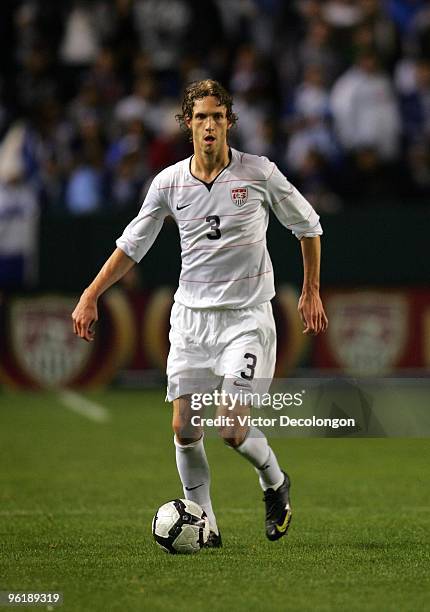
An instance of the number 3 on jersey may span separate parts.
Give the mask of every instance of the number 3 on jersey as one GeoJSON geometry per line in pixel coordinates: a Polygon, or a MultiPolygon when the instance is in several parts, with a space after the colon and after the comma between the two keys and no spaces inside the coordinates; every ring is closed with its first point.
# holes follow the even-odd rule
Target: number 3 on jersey
{"type": "Polygon", "coordinates": [[[206,234],[207,238],[211,240],[216,240],[220,238],[221,236],[221,232],[219,228],[220,224],[220,217],[216,215],[211,215],[206,217],[205,221],[209,223],[211,228],[212,232],[206,234]]]}
{"type": "Polygon", "coordinates": [[[245,353],[244,358],[248,360],[247,366],[245,370],[240,373],[242,378],[248,380],[252,380],[254,377],[255,373],[255,369],[257,362],[257,356],[251,353],[245,353]]]}

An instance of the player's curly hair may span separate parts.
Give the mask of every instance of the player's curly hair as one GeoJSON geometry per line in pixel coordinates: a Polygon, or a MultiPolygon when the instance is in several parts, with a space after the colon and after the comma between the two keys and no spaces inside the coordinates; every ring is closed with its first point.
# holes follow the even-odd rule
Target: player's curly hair
{"type": "Polygon", "coordinates": [[[213,96],[217,98],[220,105],[225,105],[227,112],[227,119],[234,126],[238,118],[232,109],[233,105],[233,101],[232,97],[222,85],[217,81],[210,79],[198,81],[190,83],[185,89],[182,102],[182,113],[174,115],[180,126],[189,136],[192,141],[192,134],[186,123],[186,119],[192,118],[195,101],[209,96],[213,96]]]}

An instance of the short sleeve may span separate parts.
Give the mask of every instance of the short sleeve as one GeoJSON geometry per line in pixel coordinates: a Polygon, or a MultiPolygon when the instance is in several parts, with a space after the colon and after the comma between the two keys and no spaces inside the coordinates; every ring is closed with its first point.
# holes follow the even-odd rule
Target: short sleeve
{"type": "Polygon", "coordinates": [[[165,218],[170,212],[164,199],[163,190],[159,189],[157,177],[156,177],[150,187],[138,215],[133,219],[125,229],[121,237],[117,239],[116,246],[137,263],[141,260],[151,247],[159,233],[162,227],[165,218]]]}
{"type": "Polygon", "coordinates": [[[314,237],[323,233],[319,220],[319,216],[308,201],[303,196],[288,180],[279,170],[274,163],[272,170],[267,182],[269,204],[280,223],[292,231],[292,232],[299,240],[304,237],[314,237]]]}

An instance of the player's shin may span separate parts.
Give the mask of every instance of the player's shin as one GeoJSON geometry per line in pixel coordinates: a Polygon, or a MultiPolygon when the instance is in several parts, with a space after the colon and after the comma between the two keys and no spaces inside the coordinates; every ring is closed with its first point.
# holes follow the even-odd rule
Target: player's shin
{"type": "Polygon", "coordinates": [[[210,497],[210,472],[203,441],[203,436],[198,440],[189,444],[180,444],[175,435],[174,440],[176,451],[176,461],[179,474],[183,487],[184,495],[186,499],[196,502],[204,509],[209,519],[211,530],[218,534],[218,529],[210,497]]]}
{"type": "Polygon", "coordinates": [[[249,461],[254,467],[259,477],[260,484],[263,490],[270,488],[276,490],[282,483],[284,479],[284,475],[279,466],[277,459],[264,434],[257,427],[250,426],[246,436],[240,445],[235,447],[235,450],[249,461]]]}

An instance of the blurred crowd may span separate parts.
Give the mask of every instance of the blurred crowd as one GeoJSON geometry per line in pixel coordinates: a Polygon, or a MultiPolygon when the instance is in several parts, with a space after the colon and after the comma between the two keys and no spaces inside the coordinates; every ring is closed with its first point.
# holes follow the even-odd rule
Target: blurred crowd
{"type": "Polygon", "coordinates": [[[195,79],[216,78],[232,92],[239,120],[231,135],[231,144],[236,148],[272,158],[320,212],[331,213],[355,207],[425,204],[430,192],[430,4],[423,0],[207,0],[2,0],[0,26],[0,218],[9,203],[20,197],[27,210],[42,209],[53,213],[77,215],[100,211],[138,209],[147,183],[160,169],[192,153],[175,120],[184,86],[195,79]]]}

